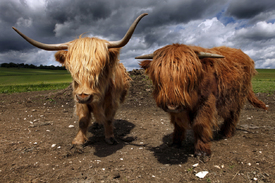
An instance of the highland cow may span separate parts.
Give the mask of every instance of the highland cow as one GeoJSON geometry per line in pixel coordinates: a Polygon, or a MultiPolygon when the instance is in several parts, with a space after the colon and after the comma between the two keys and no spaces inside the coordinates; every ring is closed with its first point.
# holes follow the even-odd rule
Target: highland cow
{"type": "Polygon", "coordinates": [[[141,68],[146,69],[146,73],[152,81],[154,86],[153,96],[158,107],[169,113],[171,122],[174,126],[174,131],[172,135],[172,140],[173,144],[181,144],[185,137],[187,128],[191,127],[194,133],[195,143],[195,155],[203,157],[211,156],[210,142],[213,135],[212,129],[218,126],[216,117],[221,115],[224,121],[219,131],[227,138],[233,135],[238,122],[241,110],[247,98],[253,106],[267,110],[266,105],[255,96],[252,89],[251,79],[257,72],[254,67],[254,61],[248,56],[240,50],[223,46],[207,49],[195,46],[189,46],[181,44],[174,44],[163,47],[157,50],[152,54],[136,57],[136,59],[154,59],[152,60],[145,60],[140,63],[141,68]]]}
{"type": "Polygon", "coordinates": [[[105,134],[105,139],[108,144],[116,144],[117,142],[114,136],[113,127],[113,120],[119,106],[124,100],[129,87],[130,78],[125,68],[121,62],[120,64],[118,58],[119,56],[120,48],[126,45],[130,39],[138,23],[146,14],[142,14],[135,20],[123,38],[118,41],[107,41],[96,38],[82,37],[66,43],[58,44],[46,44],[38,42],[26,36],[13,27],[13,29],[30,43],[39,48],[46,50],[60,50],[55,55],[56,60],[66,67],[66,69],[70,72],[73,79],[73,94],[76,105],[76,113],[79,119],[79,130],[75,138],[73,139],[72,144],[77,145],[83,144],[87,139],[86,135],[87,129],[93,114],[97,122],[104,124],[105,134]],[[68,48],[68,52],[64,50],[68,48]]]}

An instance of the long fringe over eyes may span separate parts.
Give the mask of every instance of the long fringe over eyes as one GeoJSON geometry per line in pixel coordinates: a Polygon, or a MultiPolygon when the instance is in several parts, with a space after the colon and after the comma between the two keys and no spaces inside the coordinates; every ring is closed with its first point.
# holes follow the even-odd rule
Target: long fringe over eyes
{"type": "Polygon", "coordinates": [[[156,87],[153,94],[157,103],[163,105],[177,105],[190,106],[191,100],[191,95],[193,90],[197,87],[199,82],[202,75],[202,65],[198,57],[195,52],[191,50],[188,46],[184,45],[176,44],[172,44],[174,45],[169,45],[155,51],[154,54],[154,59],[151,64],[151,66],[147,69],[147,73],[150,77],[156,87]]]}
{"type": "Polygon", "coordinates": [[[114,72],[108,70],[108,73],[104,73],[102,72],[106,67],[110,68],[114,68],[112,64],[116,64],[117,60],[117,56],[119,52],[119,49],[111,49],[112,51],[116,50],[117,53],[113,55],[115,57],[111,59],[107,45],[107,41],[95,38],[84,37],[86,38],[80,38],[73,41],[69,48],[65,65],[70,72],[75,81],[80,83],[84,77],[87,83],[93,83],[94,85],[98,85],[100,76],[100,74],[110,74],[114,72]]]}

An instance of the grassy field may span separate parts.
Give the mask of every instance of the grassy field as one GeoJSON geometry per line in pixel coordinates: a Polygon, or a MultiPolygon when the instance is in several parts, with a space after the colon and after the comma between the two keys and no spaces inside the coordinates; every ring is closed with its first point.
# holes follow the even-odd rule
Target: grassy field
{"type": "MultiPolygon", "coordinates": [[[[71,83],[72,79],[68,71],[64,70],[47,70],[35,69],[19,68],[21,69],[15,68],[0,68],[0,93],[4,93],[25,92],[32,91],[53,90],[64,89],[71,83]]],[[[261,93],[275,93],[275,69],[257,69],[259,74],[253,78],[252,82],[254,91],[256,93],[260,92],[261,93]]]]}
{"type": "Polygon", "coordinates": [[[49,70],[35,69],[19,68],[21,69],[15,68],[1,68],[0,66],[0,93],[7,93],[22,92],[35,91],[64,89],[71,83],[72,79],[71,76],[69,72],[65,70],[49,70]]]}
{"type": "Polygon", "coordinates": [[[257,69],[258,73],[259,74],[255,76],[252,81],[253,89],[255,93],[271,93],[269,94],[275,93],[275,69],[257,69]]]}

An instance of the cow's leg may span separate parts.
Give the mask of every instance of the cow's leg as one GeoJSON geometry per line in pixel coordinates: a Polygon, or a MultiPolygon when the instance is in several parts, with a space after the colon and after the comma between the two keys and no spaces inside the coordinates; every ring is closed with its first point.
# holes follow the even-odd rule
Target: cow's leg
{"type": "Polygon", "coordinates": [[[241,108],[239,107],[234,111],[230,111],[230,113],[228,117],[224,119],[224,123],[222,124],[221,129],[220,131],[222,135],[223,135],[227,138],[229,138],[233,136],[236,128],[237,122],[238,124],[241,108]]]}
{"type": "Polygon", "coordinates": [[[210,142],[213,136],[212,129],[215,123],[215,111],[216,113],[215,99],[214,95],[210,95],[206,100],[199,108],[194,117],[193,124],[192,122],[192,127],[194,132],[195,140],[195,155],[198,156],[210,156],[211,154],[211,144],[210,142]]]}
{"type": "Polygon", "coordinates": [[[106,107],[105,110],[105,112],[102,106],[97,106],[93,109],[93,113],[95,118],[97,122],[104,125],[105,137],[105,141],[109,144],[117,144],[117,142],[115,138],[114,139],[113,124],[113,120],[115,113],[114,109],[110,106],[106,107]]]}
{"type": "Polygon", "coordinates": [[[106,122],[104,123],[105,135],[105,139],[106,143],[111,144],[118,144],[118,141],[115,139],[114,134],[114,128],[113,124],[114,118],[115,115],[119,105],[117,100],[116,104],[115,102],[110,106],[105,108],[105,110],[106,122]]]}
{"type": "Polygon", "coordinates": [[[108,119],[104,125],[105,133],[105,139],[106,143],[111,144],[111,145],[114,144],[118,144],[118,141],[115,139],[114,134],[113,119],[109,119],[109,121],[108,119]]]}
{"type": "Polygon", "coordinates": [[[91,112],[87,104],[81,104],[77,103],[76,106],[76,113],[79,119],[79,130],[76,136],[72,142],[72,144],[78,145],[83,144],[87,139],[86,135],[87,129],[89,125],[91,118],[91,112]]]}
{"type": "Polygon", "coordinates": [[[174,126],[174,131],[172,135],[172,144],[175,145],[181,145],[182,141],[185,139],[186,135],[186,129],[188,128],[189,122],[189,117],[187,113],[188,112],[183,112],[179,114],[171,113],[170,114],[170,118],[171,122],[174,126]]]}

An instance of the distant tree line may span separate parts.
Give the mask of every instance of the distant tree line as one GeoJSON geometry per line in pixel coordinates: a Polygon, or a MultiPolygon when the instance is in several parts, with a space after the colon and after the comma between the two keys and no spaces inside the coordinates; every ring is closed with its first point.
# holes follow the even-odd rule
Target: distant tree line
{"type": "Polygon", "coordinates": [[[50,66],[44,65],[37,66],[32,64],[16,63],[15,63],[9,62],[11,63],[3,63],[2,62],[1,67],[10,68],[26,68],[39,69],[43,69],[58,70],[66,70],[65,67],[61,66],[57,66],[51,65],[50,66]]]}

